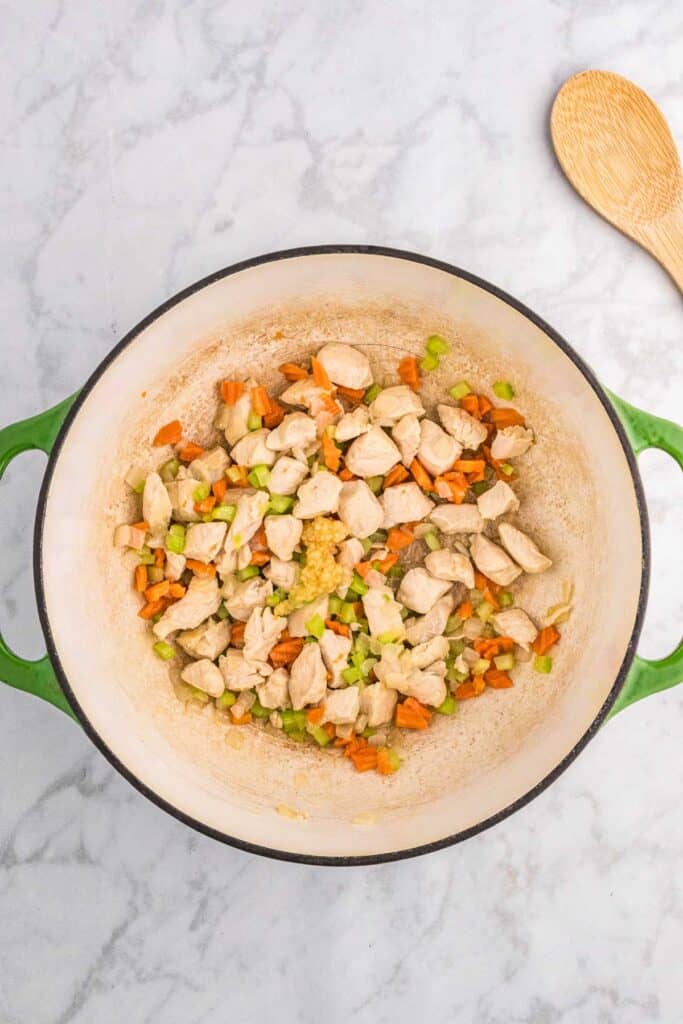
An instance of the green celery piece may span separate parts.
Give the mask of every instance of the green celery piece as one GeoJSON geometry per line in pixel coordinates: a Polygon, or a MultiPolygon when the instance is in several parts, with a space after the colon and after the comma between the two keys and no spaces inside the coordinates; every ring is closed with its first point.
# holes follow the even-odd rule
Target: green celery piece
{"type": "Polygon", "coordinates": [[[422,538],[430,549],[432,551],[441,550],[441,544],[435,530],[431,529],[424,534],[422,538]]]}
{"type": "Polygon", "coordinates": [[[352,603],[345,602],[338,614],[338,617],[341,622],[348,625],[357,621],[355,610],[352,603]]]}
{"type": "Polygon", "coordinates": [[[501,608],[509,607],[514,604],[514,598],[512,594],[508,591],[500,591],[497,597],[501,608]]]}
{"type": "Polygon", "coordinates": [[[294,502],[294,498],[290,496],[271,494],[268,506],[268,511],[275,514],[285,514],[290,510],[294,502]]]}
{"type": "Polygon", "coordinates": [[[372,543],[370,538],[364,538],[360,540],[362,546],[364,555],[367,555],[370,551],[372,547],[372,543]]]}
{"type": "Polygon", "coordinates": [[[330,743],[331,738],[327,732],[319,725],[314,725],[310,723],[307,723],[307,732],[315,741],[320,747],[325,747],[330,743]]]}
{"type": "Polygon", "coordinates": [[[342,599],[337,596],[333,594],[329,597],[328,604],[328,611],[330,616],[338,615],[341,610],[343,603],[342,599]]]}
{"type": "Polygon", "coordinates": [[[148,567],[147,574],[149,583],[153,584],[161,582],[164,578],[164,572],[163,568],[153,565],[148,567]]]}
{"type": "Polygon", "coordinates": [[[552,670],[552,658],[547,655],[535,655],[533,662],[533,667],[536,672],[546,674],[550,673],[552,670]]]}
{"type": "Polygon", "coordinates": [[[341,675],[345,682],[349,684],[353,684],[357,682],[361,679],[361,672],[359,668],[355,666],[350,666],[342,671],[341,675]]]}
{"type": "Polygon", "coordinates": [[[230,523],[234,520],[236,512],[236,505],[230,504],[220,505],[214,507],[211,512],[211,521],[220,521],[230,523]]]}
{"type": "Polygon", "coordinates": [[[432,371],[438,368],[440,362],[439,357],[428,352],[427,352],[419,364],[421,369],[426,372],[432,371]]]}
{"type": "Polygon", "coordinates": [[[235,704],[237,698],[236,694],[226,689],[221,696],[216,699],[216,706],[222,708],[228,708],[235,704]]]}
{"type": "Polygon", "coordinates": [[[176,479],[180,465],[180,463],[178,459],[173,458],[164,463],[159,472],[161,477],[164,482],[170,482],[176,479]]]}
{"type": "Polygon", "coordinates": [[[392,773],[398,771],[401,765],[401,761],[399,756],[393,748],[385,747],[387,748],[380,748],[383,749],[389,761],[392,771],[392,773]]]}
{"type": "Polygon", "coordinates": [[[248,474],[248,480],[251,485],[256,488],[265,488],[267,485],[270,478],[270,469],[264,464],[256,464],[248,474]]]}
{"type": "Polygon", "coordinates": [[[373,383],[366,391],[363,400],[367,405],[371,404],[375,400],[382,390],[379,385],[373,383]]]}
{"type": "Polygon", "coordinates": [[[143,546],[138,553],[138,557],[141,564],[148,565],[154,565],[154,556],[151,551],[147,546],[143,546]]]}
{"type": "Polygon", "coordinates": [[[494,663],[497,669],[503,671],[508,671],[513,669],[515,665],[515,659],[513,653],[506,653],[494,657],[494,663]]]}
{"type": "Polygon", "coordinates": [[[276,589],[274,592],[266,597],[266,604],[270,607],[274,607],[281,603],[286,596],[284,592],[280,589],[276,589]]]}
{"type": "Polygon", "coordinates": [[[368,739],[372,736],[376,734],[377,730],[375,727],[370,727],[368,726],[363,729],[361,735],[363,738],[368,739]]]}
{"type": "Polygon", "coordinates": [[[511,464],[507,463],[501,463],[500,468],[503,473],[508,476],[512,476],[514,472],[514,468],[511,464]]]}
{"type": "Polygon", "coordinates": [[[475,495],[479,496],[489,489],[490,484],[486,481],[479,481],[471,484],[471,488],[475,495]]]}
{"type": "Polygon", "coordinates": [[[167,643],[163,641],[159,641],[153,644],[153,650],[158,657],[165,661],[173,659],[175,656],[175,649],[167,643]]]}
{"type": "Polygon", "coordinates": [[[216,617],[220,620],[223,621],[229,618],[230,616],[224,602],[221,603],[216,613],[216,617]]]}
{"type": "Polygon", "coordinates": [[[370,535],[369,540],[373,543],[385,544],[388,535],[386,530],[380,529],[370,535]]]}
{"type": "Polygon", "coordinates": [[[449,394],[455,401],[459,401],[462,398],[471,393],[471,386],[464,380],[457,383],[449,389],[449,394]]]}
{"type": "Polygon", "coordinates": [[[267,719],[270,715],[270,710],[262,706],[257,697],[257,699],[251,707],[250,710],[252,717],[259,719],[267,719]]]}
{"type": "Polygon", "coordinates": [[[324,621],[320,615],[316,614],[306,621],[305,626],[307,632],[318,639],[322,637],[325,629],[325,625],[324,621]]]}
{"type": "Polygon", "coordinates": [[[381,490],[384,479],[384,477],[380,475],[377,475],[366,478],[366,482],[371,491],[375,494],[378,494],[381,490]]]}
{"type": "Polygon", "coordinates": [[[138,495],[142,495],[144,491],[145,484],[146,480],[143,480],[133,488],[134,493],[138,495]]]}
{"type": "Polygon", "coordinates": [[[258,567],[254,565],[250,565],[236,572],[236,576],[239,581],[242,582],[259,575],[260,571],[258,567]]]}
{"type": "Polygon", "coordinates": [[[450,352],[450,347],[447,341],[442,337],[438,335],[432,335],[427,339],[425,347],[426,348],[426,352],[434,356],[441,356],[450,352]]]}
{"type": "Polygon", "coordinates": [[[515,391],[513,385],[507,381],[495,381],[492,388],[497,397],[502,400],[511,400],[515,395],[515,391]]]}
{"type": "Polygon", "coordinates": [[[196,701],[202,704],[207,704],[210,698],[208,694],[196,687],[190,687],[192,698],[196,701]]]}
{"type": "Polygon", "coordinates": [[[193,499],[196,503],[202,501],[209,497],[210,493],[210,488],[209,484],[205,482],[200,482],[193,492],[193,499]]]}
{"type": "Polygon", "coordinates": [[[435,709],[437,713],[444,715],[452,715],[456,710],[457,706],[455,698],[451,695],[447,695],[441,705],[435,709]]]}
{"type": "Polygon", "coordinates": [[[370,588],[369,587],[358,573],[354,571],[353,579],[348,589],[360,596],[362,596],[367,593],[370,588]]]}
{"type": "Polygon", "coordinates": [[[484,600],[477,606],[475,613],[481,621],[486,622],[491,618],[495,610],[493,605],[489,602],[484,600]]]}
{"type": "Polygon", "coordinates": [[[254,412],[250,412],[247,419],[247,427],[249,431],[254,431],[262,428],[262,417],[254,412]]]}
{"type": "Polygon", "coordinates": [[[306,716],[303,710],[293,711],[295,710],[284,710],[280,712],[283,730],[288,733],[297,730],[305,730],[306,724],[306,716]]]}

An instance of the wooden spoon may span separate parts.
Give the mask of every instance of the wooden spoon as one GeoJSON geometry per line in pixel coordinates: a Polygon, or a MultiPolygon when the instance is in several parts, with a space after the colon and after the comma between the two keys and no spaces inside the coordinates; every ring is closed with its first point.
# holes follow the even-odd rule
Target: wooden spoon
{"type": "Polygon", "coordinates": [[[585,71],[569,79],[558,92],[551,112],[551,133],[556,154],[564,173],[582,197],[603,217],[650,252],[663,266],[683,292],[683,175],[676,145],[661,111],[645,93],[628,80],[610,72],[585,71]]]}

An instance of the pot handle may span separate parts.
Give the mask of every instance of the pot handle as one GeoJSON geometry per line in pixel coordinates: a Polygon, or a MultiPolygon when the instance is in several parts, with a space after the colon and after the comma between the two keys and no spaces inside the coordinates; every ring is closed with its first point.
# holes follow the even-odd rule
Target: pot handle
{"type": "MultiPolygon", "coordinates": [[[[683,428],[667,420],[652,415],[634,407],[605,389],[608,396],[624,428],[636,456],[648,448],[655,448],[668,452],[683,469],[683,428]]],[[[683,639],[671,654],[661,659],[650,660],[635,656],[623,686],[610,713],[611,717],[631,704],[645,697],[669,688],[683,681],[683,639]]]]}
{"type": "MultiPolygon", "coordinates": [[[[0,480],[8,464],[18,455],[25,451],[39,449],[49,455],[67,415],[76,398],[76,393],[45,412],[8,426],[0,430],[0,480]]],[[[34,661],[22,659],[11,651],[0,634],[0,681],[40,697],[75,718],[74,714],[60,687],[48,655],[34,661]]]]}

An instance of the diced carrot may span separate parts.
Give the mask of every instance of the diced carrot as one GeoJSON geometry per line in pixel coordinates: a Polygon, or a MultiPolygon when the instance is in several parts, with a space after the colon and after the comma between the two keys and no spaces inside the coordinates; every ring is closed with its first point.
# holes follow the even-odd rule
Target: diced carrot
{"type": "Polygon", "coordinates": [[[496,611],[500,610],[500,604],[495,594],[488,587],[482,592],[483,600],[491,604],[496,611]]]}
{"type": "Polygon", "coordinates": [[[249,724],[252,720],[251,712],[247,712],[243,715],[238,717],[231,717],[231,724],[240,726],[249,724]]]}
{"type": "Polygon", "coordinates": [[[147,587],[144,592],[147,602],[155,602],[165,595],[168,591],[171,583],[167,580],[163,580],[147,587]]]}
{"type": "Polygon", "coordinates": [[[230,380],[226,380],[221,383],[220,390],[222,400],[229,406],[234,406],[244,392],[244,385],[242,381],[230,380]]]}
{"type": "MultiPolygon", "coordinates": [[[[466,475],[467,480],[470,485],[474,483],[485,481],[486,477],[485,468],[474,472],[468,473],[466,475]]],[[[485,467],[485,461],[481,463],[485,467]]]]}
{"type": "Polygon", "coordinates": [[[132,529],[136,529],[144,532],[148,532],[150,528],[148,523],[144,520],[139,522],[132,525],[132,529]]]}
{"type": "Polygon", "coordinates": [[[337,384],[337,394],[353,404],[359,404],[362,400],[365,393],[365,389],[355,389],[337,384]]]}
{"type": "Polygon", "coordinates": [[[306,712],[306,720],[311,724],[320,724],[324,715],[324,705],[319,707],[311,708],[306,712]]]}
{"type": "Polygon", "coordinates": [[[308,377],[308,373],[304,368],[293,363],[285,363],[279,366],[279,372],[288,380],[292,382],[305,379],[308,377]]]}
{"type": "Polygon", "coordinates": [[[216,566],[212,563],[206,563],[193,559],[187,559],[186,564],[186,568],[190,569],[196,575],[201,577],[210,578],[215,577],[216,573],[216,566]]]}
{"type": "Polygon", "coordinates": [[[271,406],[270,399],[264,386],[259,386],[251,389],[251,399],[253,412],[257,415],[262,416],[268,415],[271,410],[271,406]]]}
{"type": "Polygon", "coordinates": [[[483,675],[476,675],[472,677],[472,683],[474,687],[476,696],[482,693],[486,687],[486,683],[483,675]]]}
{"type": "Polygon", "coordinates": [[[485,688],[486,684],[483,676],[476,676],[471,680],[460,684],[456,689],[454,694],[457,700],[466,700],[480,695],[485,688]]]}
{"type": "Polygon", "coordinates": [[[482,419],[488,412],[492,410],[493,406],[491,402],[487,397],[483,395],[479,395],[478,397],[479,415],[482,419]]]}
{"type": "Polygon", "coordinates": [[[357,771],[362,772],[376,769],[378,756],[376,748],[368,746],[350,755],[355,767],[357,771]]]}
{"type": "Polygon", "coordinates": [[[484,673],[484,678],[487,685],[494,689],[510,688],[514,685],[509,675],[503,671],[491,668],[484,673]]]}
{"type": "Polygon", "coordinates": [[[513,640],[509,637],[494,637],[490,638],[479,638],[473,641],[473,646],[476,652],[483,658],[490,659],[500,654],[511,651],[515,645],[513,640]]]}
{"type": "Polygon", "coordinates": [[[490,421],[500,430],[510,426],[520,425],[525,427],[525,419],[517,410],[510,408],[492,408],[489,413],[490,421]]]}
{"type": "Polygon", "coordinates": [[[225,494],[227,487],[227,479],[223,477],[212,483],[212,492],[219,503],[222,500],[225,494]]]}
{"type": "Polygon", "coordinates": [[[475,473],[484,472],[486,464],[484,460],[475,459],[471,460],[459,459],[454,462],[452,469],[462,473],[475,473]]]}
{"type": "Polygon", "coordinates": [[[161,598],[152,602],[146,603],[137,615],[143,619],[148,620],[152,618],[163,611],[165,607],[165,603],[161,598]]]}
{"type": "Polygon", "coordinates": [[[248,467],[238,465],[229,466],[229,472],[233,475],[228,478],[232,487],[245,487],[249,486],[248,475],[248,467]]]}
{"type": "Polygon", "coordinates": [[[277,400],[270,398],[270,412],[266,413],[263,418],[263,425],[269,429],[273,429],[281,423],[285,415],[285,409],[277,400]]]}
{"type": "Polygon", "coordinates": [[[480,419],[479,402],[477,394],[469,394],[460,399],[460,407],[462,408],[472,416],[477,419],[480,419]]]}
{"type": "Polygon", "coordinates": [[[482,444],[482,450],[484,453],[486,460],[491,466],[493,468],[497,478],[501,480],[508,481],[515,478],[515,474],[506,474],[502,469],[502,463],[494,458],[491,453],[490,447],[482,444]]]}
{"type": "Polygon", "coordinates": [[[333,386],[325,369],[321,362],[315,357],[311,357],[311,368],[313,380],[316,385],[326,390],[331,391],[333,390],[333,386]]]}
{"type": "Polygon", "coordinates": [[[403,383],[407,385],[416,391],[420,388],[420,375],[418,363],[416,357],[406,356],[399,362],[398,371],[399,376],[403,383]]]}
{"type": "Polygon", "coordinates": [[[351,635],[350,627],[345,624],[332,619],[325,619],[325,626],[338,635],[348,637],[351,635]]]}
{"type": "Polygon", "coordinates": [[[417,458],[414,458],[410,466],[410,471],[413,477],[423,491],[434,491],[434,486],[433,481],[427,472],[417,458]]]}
{"type": "Polygon", "coordinates": [[[332,395],[328,394],[319,398],[318,401],[319,406],[315,412],[316,416],[320,412],[324,411],[329,413],[334,416],[340,414],[342,410],[341,406],[332,395]]]}
{"type": "Polygon", "coordinates": [[[397,563],[399,555],[394,552],[388,554],[385,558],[378,562],[377,561],[378,571],[385,574],[397,563]]]}
{"type": "Polygon", "coordinates": [[[160,428],[153,440],[152,444],[155,446],[162,446],[168,444],[176,444],[180,441],[182,434],[182,426],[179,420],[173,420],[160,428]]]}
{"type": "Polygon", "coordinates": [[[446,496],[450,500],[457,504],[462,504],[467,494],[469,483],[463,474],[457,471],[450,471],[436,478],[434,485],[437,491],[442,497],[446,496]],[[444,489],[448,488],[448,494],[444,489]]]}
{"type": "Polygon", "coordinates": [[[497,593],[502,589],[500,584],[496,583],[477,570],[474,571],[475,586],[476,588],[482,591],[488,590],[493,593],[497,593]]]}
{"type": "Polygon", "coordinates": [[[386,775],[392,774],[397,770],[386,748],[379,748],[377,752],[377,770],[379,774],[386,775]]]}
{"type": "Polygon", "coordinates": [[[147,567],[141,564],[136,567],[134,573],[134,586],[136,591],[140,593],[144,592],[148,585],[147,567]]]}
{"type": "Polygon", "coordinates": [[[392,527],[389,531],[387,536],[386,545],[389,551],[396,552],[408,547],[414,540],[414,536],[411,531],[402,526],[397,527],[392,527]]]}
{"type": "Polygon", "coordinates": [[[271,556],[268,551],[256,550],[258,551],[253,551],[250,561],[250,565],[262,566],[266,564],[270,561],[271,556]]]}
{"type": "Polygon", "coordinates": [[[396,726],[400,728],[417,729],[427,729],[432,714],[420,702],[413,698],[408,698],[403,702],[396,705],[395,722],[396,726]]]}
{"type": "Polygon", "coordinates": [[[189,463],[195,459],[200,458],[204,453],[205,449],[193,442],[188,442],[178,453],[178,457],[181,461],[189,463]]]}
{"type": "Polygon", "coordinates": [[[350,481],[356,479],[354,475],[348,468],[344,467],[338,474],[340,480],[345,482],[350,481]]]}
{"type": "Polygon", "coordinates": [[[160,568],[164,566],[165,560],[165,552],[163,548],[159,547],[154,550],[154,563],[155,567],[160,568]]]}
{"type": "Polygon", "coordinates": [[[198,514],[202,515],[210,512],[216,504],[217,499],[216,499],[215,495],[211,495],[206,498],[194,503],[194,509],[198,514]]]}
{"type": "Polygon", "coordinates": [[[246,623],[238,621],[231,624],[231,628],[230,641],[232,646],[239,647],[243,646],[246,623]]]}
{"type": "Polygon", "coordinates": [[[270,652],[269,659],[274,666],[279,667],[293,662],[300,653],[304,645],[304,640],[301,636],[296,638],[290,638],[275,645],[270,652]]]}
{"type": "Polygon", "coordinates": [[[372,568],[372,563],[369,561],[362,561],[354,564],[354,569],[363,580],[372,568]]]}
{"type": "Polygon", "coordinates": [[[403,465],[399,463],[390,470],[385,477],[383,483],[383,488],[386,489],[390,487],[403,482],[409,478],[409,474],[407,470],[403,465]]]}
{"type": "Polygon", "coordinates": [[[460,605],[457,610],[457,614],[461,619],[465,620],[471,617],[473,613],[473,606],[471,601],[465,599],[460,605]]]}
{"type": "Polygon", "coordinates": [[[263,524],[261,524],[252,537],[252,546],[255,545],[266,549],[268,546],[267,538],[265,528],[263,524]]]}
{"type": "Polygon", "coordinates": [[[339,468],[341,456],[341,452],[332,439],[326,432],[323,432],[321,440],[324,465],[331,471],[336,473],[339,468]]]}
{"type": "Polygon", "coordinates": [[[334,723],[328,722],[322,726],[323,729],[331,739],[334,739],[336,735],[336,727],[334,723]]]}
{"type": "Polygon", "coordinates": [[[186,591],[186,587],[178,582],[172,582],[169,587],[168,596],[176,600],[181,598],[185,595],[186,591]]]}
{"type": "Polygon", "coordinates": [[[539,633],[532,645],[534,653],[541,656],[546,654],[560,639],[560,633],[555,626],[549,626],[542,629],[539,633]]]}

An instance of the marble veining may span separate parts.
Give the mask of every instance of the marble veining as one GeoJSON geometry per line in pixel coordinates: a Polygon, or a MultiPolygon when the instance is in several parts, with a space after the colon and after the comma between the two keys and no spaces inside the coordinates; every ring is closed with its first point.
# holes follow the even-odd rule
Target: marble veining
{"type": "MultiPolygon", "coordinates": [[[[652,259],[587,210],[554,164],[546,127],[550,103],[562,79],[585,67],[604,67],[632,77],[661,104],[679,141],[683,141],[680,5],[660,0],[521,0],[517,3],[431,0],[347,0],[84,2],[8,0],[1,33],[0,302],[3,314],[1,422],[31,415],[74,391],[124,332],[171,293],[218,267],[266,250],[318,242],[376,242],[421,251],[471,269],[525,300],[570,340],[610,388],[662,416],[679,417],[683,362],[680,295],[652,259]]],[[[206,1024],[267,1020],[393,1023],[411,1021],[546,1024],[674,1022],[682,1018],[683,867],[683,689],[645,702],[611,722],[563,777],[530,806],[486,835],[416,862],[336,871],[257,860],[192,833],[131,790],[64,715],[6,687],[0,694],[0,1016],[2,1024],[206,1024]]],[[[0,579],[0,620],[7,637],[23,654],[41,654],[30,573],[31,516],[44,459],[34,453],[14,463],[0,487],[4,556],[0,579]]],[[[681,617],[680,481],[672,462],[657,452],[641,459],[654,533],[653,589],[641,650],[650,657],[665,653],[679,637],[681,617]]]]}

